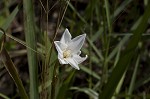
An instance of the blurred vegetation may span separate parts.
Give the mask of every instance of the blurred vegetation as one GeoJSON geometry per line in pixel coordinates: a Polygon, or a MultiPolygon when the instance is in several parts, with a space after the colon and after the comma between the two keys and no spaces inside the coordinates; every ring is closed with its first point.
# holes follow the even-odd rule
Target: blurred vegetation
{"type": "Polygon", "coordinates": [[[150,2],[147,0],[84,0],[25,0],[0,0],[0,74],[0,98],[9,99],[16,99],[21,97],[25,99],[39,99],[111,99],[149,99],[150,97],[150,44],[150,2]],[[73,37],[73,38],[81,34],[85,33],[87,34],[86,41],[82,49],[83,55],[87,54],[88,58],[85,62],[79,65],[81,69],[79,71],[74,69],[68,65],[60,65],[57,58],[57,54],[55,50],[53,42],[60,39],[66,27],[68,28],[73,37]]]}

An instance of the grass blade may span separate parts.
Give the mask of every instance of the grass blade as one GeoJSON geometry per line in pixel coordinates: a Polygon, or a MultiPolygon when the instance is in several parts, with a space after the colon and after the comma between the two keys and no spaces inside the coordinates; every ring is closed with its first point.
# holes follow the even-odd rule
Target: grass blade
{"type": "Polygon", "coordinates": [[[127,0],[123,1],[123,2],[115,11],[113,17],[115,18],[116,17],[121,13],[122,13],[132,0],[127,0]]]}
{"type": "Polygon", "coordinates": [[[4,46],[3,48],[5,37],[5,32],[2,30],[0,30],[0,59],[4,65],[6,69],[14,81],[15,83],[18,88],[21,95],[20,96],[24,99],[28,99],[27,93],[26,92],[23,86],[21,79],[20,80],[19,75],[16,68],[11,59],[6,49],[5,48],[4,46]]]}
{"type": "Polygon", "coordinates": [[[110,18],[111,20],[110,15],[109,7],[108,0],[104,0],[105,4],[106,13],[107,21],[108,28],[109,32],[109,34],[112,32],[111,29],[112,31],[111,22],[110,18]]]}
{"type": "Polygon", "coordinates": [[[21,7],[21,4],[17,6],[9,16],[6,20],[4,24],[2,26],[2,30],[3,28],[5,32],[10,25],[13,20],[21,7]]]}
{"type": "Polygon", "coordinates": [[[5,95],[1,93],[0,92],[0,97],[4,99],[11,99],[5,95]]]}
{"type": "Polygon", "coordinates": [[[87,40],[92,47],[93,49],[96,53],[102,62],[104,59],[104,58],[101,51],[97,49],[95,45],[93,43],[89,38],[88,36],[87,39],[87,40]]]}
{"type": "Polygon", "coordinates": [[[1,29],[0,30],[0,53],[2,51],[4,43],[5,36],[5,32],[1,29]]]}
{"type": "Polygon", "coordinates": [[[39,98],[38,91],[38,73],[37,58],[37,53],[34,52],[33,50],[35,50],[36,51],[37,50],[36,45],[36,39],[35,28],[34,17],[33,4],[32,0],[23,0],[24,13],[24,17],[25,19],[24,18],[25,34],[26,42],[27,46],[33,49],[32,51],[31,49],[27,48],[28,63],[29,65],[30,82],[30,99],[37,99],[39,98]]]}
{"type": "Polygon", "coordinates": [[[74,87],[69,88],[72,90],[76,90],[80,92],[83,92],[88,95],[93,99],[98,99],[98,93],[95,91],[89,88],[84,88],[74,87]]]}
{"type": "Polygon", "coordinates": [[[101,79],[99,75],[95,72],[94,72],[90,69],[82,65],[80,66],[81,70],[82,70],[86,73],[95,78],[99,80],[101,79]]]}
{"type": "Polygon", "coordinates": [[[127,47],[123,54],[122,53],[121,57],[113,71],[111,76],[110,76],[108,81],[106,85],[105,84],[104,89],[100,94],[99,99],[110,99],[112,96],[120,80],[127,68],[134,54],[134,52],[137,46],[142,34],[144,31],[147,25],[148,18],[150,17],[150,12],[149,14],[150,8],[150,2],[147,6],[147,9],[146,9],[141,22],[134,32],[133,32],[134,34],[130,41],[129,42],[127,47]]]}
{"type": "MultiPolygon", "coordinates": [[[[136,61],[135,69],[134,70],[130,84],[128,94],[130,96],[132,93],[134,88],[136,76],[137,74],[137,70],[139,65],[140,55],[139,55],[136,61]]],[[[125,99],[131,99],[131,97],[128,97],[125,99]]]]}
{"type": "Polygon", "coordinates": [[[20,78],[19,78],[17,70],[10,57],[8,53],[4,47],[0,55],[1,57],[2,59],[3,57],[3,61],[4,65],[6,68],[8,72],[13,79],[16,85],[17,86],[20,93],[20,95],[22,98],[23,99],[28,99],[27,93],[26,92],[24,88],[20,78]]]}

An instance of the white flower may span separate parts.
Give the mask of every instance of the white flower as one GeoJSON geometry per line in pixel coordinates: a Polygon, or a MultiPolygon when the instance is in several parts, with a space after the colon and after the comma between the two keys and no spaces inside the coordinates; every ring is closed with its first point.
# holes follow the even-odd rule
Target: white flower
{"type": "Polygon", "coordinates": [[[69,64],[74,68],[79,70],[80,69],[78,65],[79,64],[83,62],[85,59],[86,61],[87,55],[84,57],[82,57],[78,56],[82,53],[81,52],[80,50],[83,45],[83,44],[85,40],[86,34],[83,34],[78,36],[73,39],[70,38],[72,38],[70,32],[69,33],[68,29],[66,29],[62,36],[60,41],[54,41],[54,43],[58,52],[58,57],[60,64],[69,64]]]}

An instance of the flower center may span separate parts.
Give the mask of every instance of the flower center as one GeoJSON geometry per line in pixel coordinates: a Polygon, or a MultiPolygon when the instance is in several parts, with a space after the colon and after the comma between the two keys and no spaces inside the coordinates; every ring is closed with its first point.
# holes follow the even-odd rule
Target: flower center
{"type": "Polygon", "coordinates": [[[71,56],[71,50],[65,50],[63,53],[63,58],[67,58],[71,56]]]}

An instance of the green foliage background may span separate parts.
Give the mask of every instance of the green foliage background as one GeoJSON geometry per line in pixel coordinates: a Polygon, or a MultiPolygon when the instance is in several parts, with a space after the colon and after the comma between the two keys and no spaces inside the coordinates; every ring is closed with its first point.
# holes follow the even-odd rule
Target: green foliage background
{"type": "Polygon", "coordinates": [[[27,99],[30,97],[30,99],[116,99],[120,98],[133,99],[146,99],[150,98],[150,70],[149,61],[150,57],[149,50],[150,45],[149,38],[149,34],[150,2],[147,0],[123,0],[125,1],[117,0],[75,0],[40,0],[36,1],[32,0],[25,0],[21,1],[17,0],[12,1],[10,0],[0,0],[0,49],[0,84],[8,86],[8,84],[3,84],[2,78],[8,79],[9,82],[13,85],[15,84],[18,89],[18,92],[14,90],[8,94],[5,90],[0,91],[0,97],[7,99],[14,99],[20,97],[27,99]],[[57,54],[54,45],[54,40],[59,40],[65,28],[68,28],[73,37],[86,33],[87,34],[86,41],[82,49],[83,55],[88,54],[88,59],[80,65],[81,71],[75,70],[68,65],[60,65],[57,58],[57,54]],[[8,73],[12,79],[7,77],[8,73]],[[24,67],[24,72],[20,69],[24,67]]]}

